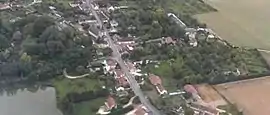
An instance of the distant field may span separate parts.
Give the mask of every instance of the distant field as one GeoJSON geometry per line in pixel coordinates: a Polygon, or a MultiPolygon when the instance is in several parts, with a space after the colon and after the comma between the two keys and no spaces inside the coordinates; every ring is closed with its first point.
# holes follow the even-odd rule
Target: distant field
{"type": "Polygon", "coordinates": [[[218,12],[214,12],[205,14],[201,14],[194,16],[202,22],[207,23],[208,27],[212,28],[218,35],[230,42],[236,45],[245,46],[255,48],[259,48],[263,49],[270,50],[270,28],[269,30],[270,24],[270,16],[269,12],[270,0],[205,0],[205,2],[209,4],[218,10],[218,12]]]}
{"type": "Polygon", "coordinates": [[[270,76],[267,77],[259,78],[248,80],[239,81],[221,84],[215,86],[216,89],[229,101],[234,104],[236,104],[239,110],[243,110],[244,114],[245,115],[269,115],[270,111],[269,106],[270,108],[270,89],[270,76]]]}

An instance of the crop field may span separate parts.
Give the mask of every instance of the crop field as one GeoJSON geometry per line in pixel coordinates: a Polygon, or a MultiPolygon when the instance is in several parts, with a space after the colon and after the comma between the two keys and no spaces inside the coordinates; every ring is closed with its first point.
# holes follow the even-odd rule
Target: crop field
{"type": "Polygon", "coordinates": [[[214,89],[211,85],[205,84],[199,84],[201,85],[196,85],[196,88],[200,96],[204,102],[211,104],[211,105],[216,107],[221,105],[225,105],[227,104],[225,100],[222,98],[220,94],[218,94],[218,92],[214,90],[214,89]]]}
{"type": "Polygon", "coordinates": [[[241,111],[243,111],[244,115],[269,115],[270,111],[269,106],[270,108],[270,89],[270,76],[266,76],[268,77],[259,78],[248,80],[239,81],[226,83],[217,85],[215,87],[218,91],[220,93],[230,102],[237,105],[238,109],[241,111]]]}
{"type": "Polygon", "coordinates": [[[269,12],[270,0],[203,0],[209,4],[213,7],[218,10],[218,12],[214,12],[202,14],[194,15],[200,21],[205,23],[211,28],[220,36],[224,39],[235,45],[238,45],[247,47],[264,49],[266,50],[270,50],[270,28],[269,30],[270,24],[270,17],[269,12]]]}

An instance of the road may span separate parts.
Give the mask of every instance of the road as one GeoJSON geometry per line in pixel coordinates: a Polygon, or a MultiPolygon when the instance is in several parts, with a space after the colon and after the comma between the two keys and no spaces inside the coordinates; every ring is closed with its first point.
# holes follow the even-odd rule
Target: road
{"type": "MultiPolygon", "coordinates": [[[[106,39],[105,39],[108,43],[110,47],[113,51],[113,56],[119,64],[122,70],[125,74],[129,83],[130,83],[130,86],[134,92],[136,96],[138,96],[142,104],[146,106],[150,112],[154,115],[161,115],[161,114],[149,101],[146,97],[141,90],[139,85],[135,79],[135,77],[130,73],[128,68],[125,63],[121,57],[121,55],[118,48],[116,46],[108,32],[107,28],[102,28],[102,23],[98,23],[100,24],[103,31],[104,32],[105,32],[106,39]]],[[[98,22],[102,22],[100,18],[97,14],[92,5],[91,4],[92,0],[86,0],[86,2],[89,7],[91,11],[94,15],[98,22]]]]}

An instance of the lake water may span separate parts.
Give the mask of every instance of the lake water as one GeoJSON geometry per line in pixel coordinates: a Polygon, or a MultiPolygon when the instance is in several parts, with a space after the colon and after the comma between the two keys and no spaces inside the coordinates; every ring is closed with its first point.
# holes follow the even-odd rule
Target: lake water
{"type": "Polygon", "coordinates": [[[57,109],[56,102],[56,96],[55,89],[51,87],[49,87],[44,90],[41,90],[41,89],[34,93],[30,92],[26,90],[21,90],[19,91],[14,95],[9,96],[6,94],[0,96],[0,115],[62,115],[60,111],[57,109]]]}

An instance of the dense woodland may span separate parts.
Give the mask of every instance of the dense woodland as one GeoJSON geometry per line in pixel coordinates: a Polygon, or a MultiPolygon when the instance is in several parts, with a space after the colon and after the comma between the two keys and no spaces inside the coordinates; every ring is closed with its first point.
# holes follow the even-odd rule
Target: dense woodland
{"type": "Polygon", "coordinates": [[[26,82],[21,84],[17,83],[13,86],[30,85],[39,82],[47,81],[57,76],[62,74],[63,68],[67,68],[70,73],[78,74],[86,72],[86,68],[85,67],[95,54],[95,50],[92,46],[92,41],[90,37],[84,36],[78,32],[73,28],[63,23],[59,23],[55,20],[49,16],[45,15],[39,16],[29,15],[25,17],[14,23],[11,23],[7,20],[1,18],[0,27],[1,52],[0,53],[0,69],[1,83],[4,85],[13,84],[14,81],[26,82]],[[80,47],[83,45],[84,47],[80,47]]]}
{"type": "Polygon", "coordinates": [[[151,65],[146,66],[146,71],[152,72],[164,77],[172,78],[181,81],[178,83],[212,83],[214,84],[221,83],[243,79],[268,72],[268,67],[264,60],[258,51],[254,49],[250,49],[234,48],[230,47],[218,42],[213,42],[209,43],[204,41],[200,42],[198,47],[191,47],[184,43],[178,43],[182,45],[177,46],[165,45],[166,46],[148,45],[143,49],[139,49],[135,50],[131,56],[134,60],[137,57],[141,57],[138,59],[146,59],[163,60],[157,69],[151,65]]]}

